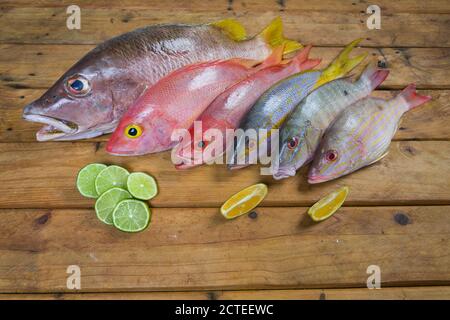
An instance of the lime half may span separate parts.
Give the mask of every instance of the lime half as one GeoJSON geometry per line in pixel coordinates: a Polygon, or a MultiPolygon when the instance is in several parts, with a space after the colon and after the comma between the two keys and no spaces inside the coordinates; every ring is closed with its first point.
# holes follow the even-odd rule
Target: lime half
{"type": "Polygon", "coordinates": [[[151,176],[145,173],[139,172],[131,173],[128,177],[127,184],[128,190],[135,198],[143,200],[149,200],[156,196],[158,191],[157,186],[155,179],[151,176]]]}
{"type": "Polygon", "coordinates": [[[123,200],[132,198],[131,194],[127,191],[123,189],[119,188],[112,188],[102,194],[97,200],[95,204],[95,209],[98,219],[105,223],[109,225],[113,224],[112,214],[118,203],[123,200]]]}
{"type": "Polygon", "coordinates": [[[106,168],[107,166],[103,164],[93,163],[82,168],[79,172],[77,178],[77,187],[79,191],[83,196],[91,198],[97,198],[99,195],[96,190],[95,183],[96,178],[100,172],[106,168]]]}
{"type": "Polygon", "coordinates": [[[148,226],[150,219],[150,210],[146,202],[132,199],[130,200],[122,200],[116,207],[113,213],[113,223],[115,227],[122,231],[127,232],[138,232],[144,230],[148,226]]]}
{"type": "Polygon", "coordinates": [[[99,195],[103,194],[106,191],[110,189],[115,187],[124,189],[128,188],[126,186],[128,175],[129,177],[129,172],[125,169],[121,167],[115,165],[111,165],[101,171],[98,175],[95,180],[95,186],[96,190],[99,195]]]}

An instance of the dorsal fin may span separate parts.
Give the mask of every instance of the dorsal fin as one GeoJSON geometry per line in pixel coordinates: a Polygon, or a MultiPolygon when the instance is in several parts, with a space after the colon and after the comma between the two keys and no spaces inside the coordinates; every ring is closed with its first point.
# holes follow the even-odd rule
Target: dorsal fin
{"type": "Polygon", "coordinates": [[[209,24],[219,29],[223,32],[231,39],[235,41],[242,41],[247,39],[247,36],[245,28],[237,21],[233,19],[226,19],[215,22],[209,24]]]}
{"type": "Polygon", "coordinates": [[[321,75],[316,84],[315,87],[316,88],[322,85],[335,79],[340,78],[344,76],[357,66],[367,55],[367,53],[361,54],[353,58],[349,58],[349,54],[355,46],[359,44],[362,39],[356,39],[347,45],[333,61],[322,71],[321,75]]]}

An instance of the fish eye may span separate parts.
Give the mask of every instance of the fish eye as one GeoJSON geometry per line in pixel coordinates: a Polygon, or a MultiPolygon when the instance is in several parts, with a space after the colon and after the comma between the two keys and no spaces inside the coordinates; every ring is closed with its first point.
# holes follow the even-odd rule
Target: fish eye
{"type": "Polygon", "coordinates": [[[294,137],[290,138],[287,142],[287,147],[291,150],[295,149],[298,145],[299,141],[298,137],[294,137]]]}
{"type": "Polygon", "coordinates": [[[75,75],[67,80],[66,85],[66,89],[69,93],[74,95],[77,96],[83,96],[89,93],[91,89],[89,81],[84,77],[80,75],[75,75]]]}
{"type": "Polygon", "coordinates": [[[338,158],[338,154],[337,151],[333,150],[329,150],[325,155],[325,159],[329,162],[333,162],[334,161],[338,158]]]}
{"type": "Polygon", "coordinates": [[[139,125],[131,124],[133,125],[129,125],[126,127],[124,132],[127,137],[133,139],[138,138],[142,133],[142,129],[139,125]]]}

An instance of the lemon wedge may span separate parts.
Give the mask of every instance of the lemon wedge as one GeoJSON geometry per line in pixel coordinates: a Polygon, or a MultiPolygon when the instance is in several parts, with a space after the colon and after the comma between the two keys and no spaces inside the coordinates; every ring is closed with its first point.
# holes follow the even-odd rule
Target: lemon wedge
{"type": "Polygon", "coordinates": [[[322,221],[328,218],[332,215],[341,207],[345,200],[348,194],[349,190],[348,186],[345,186],[329,194],[314,204],[308,211],[309,216],[315,221],[322,221]]]}
{"type": "Polygon", "coordinates": [[[223,216],[228,219],[232,219],[247,213],[254,209],[265,197],[267,195],[268,189],[266,185],[262,183],[260,183],[248,187],[240,191],[232,196],[221,206],[220,210],[223,216]]]}

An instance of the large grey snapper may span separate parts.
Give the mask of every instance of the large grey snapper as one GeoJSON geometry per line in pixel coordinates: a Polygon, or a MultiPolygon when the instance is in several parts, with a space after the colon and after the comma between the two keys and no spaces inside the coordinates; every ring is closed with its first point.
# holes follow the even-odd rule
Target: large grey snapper
{"type": "Polygon", "coordinates": [[[297,169],[311,161],[316,150],[325,131],[340,113],[347,107],[359,100],[367,96],[386,79],[389,73],[387,70],[378,70],[372,66],[368,66],[356,82],[352,82],[347,79],[338,79],[328,83],[315,90],[298,104],[280,129],[280,152],[278,169],[273,175],[275,179],[280,179],[295,175],[297,169]]]}
{"type": "MultiPolygon", "coordinates": [[[[242,121],[239,127],[244,131],[251,129],[256,130],[266,129],[268,133],[272,129],[278,129],[297,104],[313,90],[333,80],[344,76],[354,68],[365,58],[367,54],[362,54],[350,59],[349,54],[354,47],[362,40],[358,39],[347,45],[337,57],[323,70],[304,71],[289,77],[280,81],[274,85],[261,96],[253,106],[242,121]]],[[[230,158],[233,162],[228,164],[230,169],[237,169],[256,162],[258,157],[262,157],[263,152],[266,152],[262,146],[269,143],[270,137],[264,138],[256,138],[246,134],[238,136],[235,148],[230,158]]]]}
{"type": "Polygon", "coordinates": [[[313,184],[328,181],[350,173],[376,162],[386,155],[392,139],[398,127],[399,121],[403,114],[409,110],[425,103],[432,98],[428,96],[421,96],[416,93],[415,84],[407,86],[398,96],[388,101],[375,98],[365,98],[346,108],[327,131],[316,154],[308,176],[308,182],[313,184]]]}
{"type": "Polygon", "coordinates": [[[238,22],[229,19],[209,24],[197,25],[155,25],[136,30],[111,39],[97,46],[66,72],[42,97],[25,107],[22,117],[27,120],[46,124],[37,134],[37,140],[73,140],[93,137],[113,131],[121,117],[127,109],[144,91],[170,72],[188,64],[219,59],[242,58],[262,61],[269,56],[273,48],[284,45],[284,53],[290,53],[302,47],[295,41],[285,39],[282,34],[281,18],[277,18],[256,37],[247,38],[245,30],[238,22]]]}

